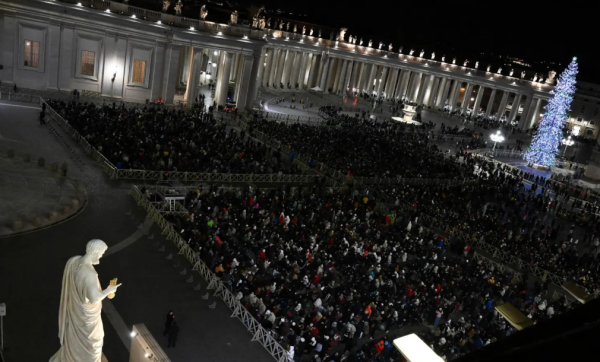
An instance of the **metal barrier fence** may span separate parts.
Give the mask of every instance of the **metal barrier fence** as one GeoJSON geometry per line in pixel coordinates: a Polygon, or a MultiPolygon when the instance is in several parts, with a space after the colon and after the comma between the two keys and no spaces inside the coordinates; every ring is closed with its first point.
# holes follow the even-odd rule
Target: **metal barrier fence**
{"type": "Polygon", "coordinates": [[[250,314],[225,285],[208,267],[188,245],[174,228],[143,194],[137,186],[133,186],[131,190],[131,194],[137,204],[144,208],[153,222],[158,225],[167,239],[173,242],[179,251],[178,254],[183,255],[193,266],[192,271],[198,272],[208,284],[207,290],[214,290],[213,296],[220,296],[223,301],[232,311],[231,317],[237,317],[252,335],[252,341],[258,341],[272,356],[277,362],[286,362],[287,358],[287,351],[273,337],[270,332],[263,328],[259,322],[250,314]]]}

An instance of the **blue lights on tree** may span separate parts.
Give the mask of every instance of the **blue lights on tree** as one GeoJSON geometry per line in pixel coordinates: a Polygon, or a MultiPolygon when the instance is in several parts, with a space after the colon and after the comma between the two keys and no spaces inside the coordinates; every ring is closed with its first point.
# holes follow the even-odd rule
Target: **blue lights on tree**
{"type": "Polygon", "coordinates": [[[556,156],[559,152],[559,148],[563,134],[562,130],[570,109],[574,94],[576,90],[575,86],[576,82],[575,78],[578,71],[577,59],[575,56],[566,70],[560,75],[557,86],[551,93],[553,97],[546,106],[544,114],[536,135],[524,156],[525,160],[531,163],[550,167],[555,165],[556,156]]]}

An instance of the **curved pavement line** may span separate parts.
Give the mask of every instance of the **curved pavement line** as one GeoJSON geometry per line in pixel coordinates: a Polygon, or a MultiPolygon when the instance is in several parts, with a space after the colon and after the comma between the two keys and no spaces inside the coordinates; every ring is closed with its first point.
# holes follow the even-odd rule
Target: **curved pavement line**
{"type": "Polygon", "coordinates": [[[147,215],[144,221],[136,231],[131,235],[125,239],[114,245],[108,248],[103,257],[106,257],[112,255],[125,248],[132,244],[143,236],[147,235],[153,223],[152,219],[147,215]]]}

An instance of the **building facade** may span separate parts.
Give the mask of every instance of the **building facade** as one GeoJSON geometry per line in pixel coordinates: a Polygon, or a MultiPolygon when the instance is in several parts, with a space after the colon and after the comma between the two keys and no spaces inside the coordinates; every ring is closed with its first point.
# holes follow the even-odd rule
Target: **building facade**
{"type": "MultiPolygon", "coordinates": [[[[199,85],[215,84],[215,102],[220,105],[235,101],[240,109],[249,109],[255,100],[259,86],[310,89],[336,94],[359,93],[387,99],[402,99],[427,106],[463,112],[472,111],[485,116],[495,115],[517,123],[521,129],[528,129],[538,122],[555,80],[550,73],[546,80],[496,69],[481,69],[477,63],[462,62],[411,50],[407,52],[392,47],[347,37],[342,33],[323,38],[320,29],[290,27],[289,23],[257,23],[252,27],[235,24],[220,24],[142,9],[121,3],[98,0],[5,0],[0,5],[1,80],[3,84],[12,84],[35,89],[81,90],[128,101],[164,99],[167,104],[180,100],[189,103],[197,97],[199,85]]],[[[582,93],[576,95],[570,127],[579,127],[581,135],[597,138],[598,107],[590,105],[599,97],[582,93]]]]}

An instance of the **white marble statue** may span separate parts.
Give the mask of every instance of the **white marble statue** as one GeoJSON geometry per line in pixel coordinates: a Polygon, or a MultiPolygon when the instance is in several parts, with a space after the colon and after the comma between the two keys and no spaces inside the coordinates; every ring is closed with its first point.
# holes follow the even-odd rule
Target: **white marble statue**
{"type": "Polygon", "coordinates": [[[391,52],[393,51],[393,46],[391,42],[388,46],[388,51],[391,52]]]}
{"type": "Polygon", "coordinates": [[[423,58],[425,51],[424,53],[424,49],[422,49],[419,56],[421,58],[423,58]]]}
{"type": "Polygon", "coordinates": [[[409,54],[411,57],[414,53],[414,49],[411,49],[409,53],[409,54]]]}
{"type": "Polygon", "coordinates": [[[289,33],[290,23],[291,22],[287,22],[286,25],[286,31],[288,31],[289,33]]]}
{"type": "Polygon", "coordinates": [[[94,239],[87,243],[85,256],[74,256],[67,261],[64,271],[62,283],[62,289],[59,312],[59,336],[61,347],[55,355],[51,358],[49,362],[101,362],[104,333],[101,316],[102,300],[114,293],[121,284],[108,286],[105,290],[101,290],[98,276],[94,268],[99,262],[108,247],[102,240],[94,239]]]}
{"type": "Polygon", "coordinates": [[[383,46],[383,44],[380,40],[379,47],[380,51],[381,50],[383,46]]]}
{"type": "Polygon", "coordinates": [[[341,42],[345,42],[345,35],[348,29],[346,28],[340,28],[339,35],[338,41],[339,40],[341,42]]]}
{"type": "Polygon", "coordinates": [[[452,64],[456,64],[456,59],[454,56],[452,63],[452,64]]]}
{"type": "Polygon", "coordinates": [[[322,31],[320,28],[318,32],[318,37],[321,38],[322,36],[322,31]]]}
{"type": "Polygon", "coordinates": [[[535,83],[537,81],[538,77],[537,72],[535,75],[534,73],[533,82],[535,83]]]}
{"type": "Polygon", "coordinates": [[[172,3],[168,0],[164,0],[163,3],[162,10],[163,12],[167,12],[171,4],[172,3]]]}
{"type": "Polygon", "coordinates": [[[432,60],[436,59],[435,58],[435,52],[432,52],[431,57],[432,60]]]}
{"type": "Polygon", "coordinates": [[[467,66],[469,62],[467,59],[466,59],[463,64],[464,67],[468,67],[467,66]]]}
{"type": "Polygon", "coordinates": [[[206,8],[206,5],[202,5],[201,9],[200,10],[200,19],[205,20],[208,14],[208,12],[206,8]]]}
{"type": "Polygon", "coordinates": [[[306,31],[306,27],[304,24],[302,31],[302,35],[305,35],[306,31]]]}
{"type": "Polygon", "coordinates": [[[510,75],[512,78],[514,71],[512,68],[509,73],[509,77],[510,75]]]}
{"type": "Polygon", "coordinates": [[[312,36],[313,34],[313,28],[311,27],[309,35],[312,36]]]}
{"type": "Polygon", "coordinates": [[[479,63],[477,60],[474,66],[475,69],[478,69],[479,63]]]}
{"type": "Polygon", "coordinates": [[[271,28],[271,18],[268,18],[266,23],[266,27],[269,28],[271,28]]]}
{"type": "Polygon", "coordinates": [[[182,4],[181,0],[178,0],[174,8],[175,11],[177,16],[180,16],[182,12],[183,2],[182,4]]]}
{"type": "Polygon", "coordinates": [[[492,65],[488,65],[487,70],[487,72],[490,72],[491,66],[492,65]]]}
{"type": "Polygon", "coordinates": [[[522,80],[525,76],[525,71],[522,71],[521,74],[521,75],[522,80]]]}
{"type": "Polygon", "coordinates": [[[445,55],[443,55],[441,59],[442,62],[445,62],[445,55]]]}
{"type": "Polygon", "coordinates": [[[399,50],[397,51],[401,54],[403,50],[403,46],[400,46],[399,50]]]}
{"type": "Polygon", "coordinates": [[[283,23],[284,25],[283,21],[280,20],[279,23],[279,30],[283,30],[283,23]]]}
{"type": "Polygon", "coordinates": [[[363,41],[362,36],[359,41],[359,45],[362,46],[363,45],[363,41]]]}
{"type": "Polygon", "coordinates": [[[260,25],[259,26],[260,29],[264,29],[266,26],[265,18],[264,16],[262,17],[261,18],[259,22],[260,25]]]}
{"type": "Polygon", "coordinates": [[[546,79],[546,83],[549,84],[553,84],[555,79],[556,73],[554,70],[550,70],[548,74],[548,78],[546,79]]]}
{"type": "Polygon", "coordinates": [[[237,24],[238,18],[238,13],[236,9],[230,16],[230,23],[233,24],[237,24]]]}
{"type": "Polygon", "coordinates": [[[499,74],[501,74],[502,70],[502,69],[500,66],[497,72],[499,74]]]}
{"type": "Polygon", "coordinates": [[[297,24],[294,24],[293,32],[296,33],[297,31],[297,24]]]}
{"type": "Polygon", "coordinates": [[[368,47],[371,48],[372,48],[372,40],[369,40],[368,47]]]}

